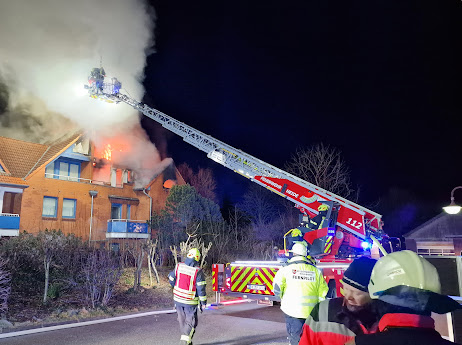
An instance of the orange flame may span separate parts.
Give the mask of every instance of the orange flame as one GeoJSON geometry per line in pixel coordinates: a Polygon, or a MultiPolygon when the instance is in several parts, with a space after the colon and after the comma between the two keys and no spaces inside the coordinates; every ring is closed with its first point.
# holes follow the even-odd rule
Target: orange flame
{"type": "Polygon", "coordinates": [[[130,148],[129,144],[126,139],[121,136],[114,136],[109,138],[105,137],[102,138],[102,143],[95,148],[95,157],[101,158],[107,162],[116,163],[116,164],[128,154],[130,154],[130,148]]]}
{"type": "Polygon", "coordinates": [[[111,161],[112,157],[112,152],[113,150],[110,144],[107,144],[104,149],[102,155],[102,157],[109,161],[111,161]]]}

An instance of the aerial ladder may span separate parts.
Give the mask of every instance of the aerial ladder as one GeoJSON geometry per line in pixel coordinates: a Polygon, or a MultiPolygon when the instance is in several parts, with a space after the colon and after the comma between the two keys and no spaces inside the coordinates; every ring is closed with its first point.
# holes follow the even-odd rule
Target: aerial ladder
{"type": "MultiPolygon", "coordinates": [[[[210,136],[151,107],[120,92],[121,84],[115,77],[106,82],[106,77],[103,67],[93,69],[88,80],[89,84],[85,86],[92,98],[114,103],[125,103],[178,135],[186,142],[206,153],[207,157],[294,203],[302,213],[300,229],[303,235],[303,239],[308,243],[310,254],[321,262],[330,264],[334,262],[348,264],[352,257],[363,254],[372,247],[373,241],[384,251],[379,241],[388,239],[382,228],[381,215],[280,169],[210,136]],[[307,225],[317,216],[321,219],[314,228],[307,225]]],[[[247,284],[247,286],[254,287],[260,284],[247,284]]],[[[245,289],[247,290],[261,292],[257,289],[245,289]]],[[[276,272],[269,272],[269,276],[276,272]]]]}

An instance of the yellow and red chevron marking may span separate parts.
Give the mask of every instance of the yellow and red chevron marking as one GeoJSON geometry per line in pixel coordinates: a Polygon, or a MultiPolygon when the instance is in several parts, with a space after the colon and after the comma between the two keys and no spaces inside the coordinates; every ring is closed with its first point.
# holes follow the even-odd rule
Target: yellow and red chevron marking
{"type": "Polygon", "coordinates": [[[277,268],[242,266],[231,266],[231,291],[235,292],[248,293],[267,295],[274,295],[272,289],[273,279],[278,269],[277,268]],[[251,288],[253,284],[253,288],[251,288]]]}
{"type": "Polygon", "coordinates": [[[212,269],[212,285],[213,291],[217,291],[218,290],[217,285],[217,276],[218,274],[216,264],[213,264],[212,269]]]}
{"type": "Polygon", "coordinates": [[[326,240],[324,251],[324,253],[329,253],[331,248],[334,241],[333,240],[333,236],[328,236],[326,240]]]}

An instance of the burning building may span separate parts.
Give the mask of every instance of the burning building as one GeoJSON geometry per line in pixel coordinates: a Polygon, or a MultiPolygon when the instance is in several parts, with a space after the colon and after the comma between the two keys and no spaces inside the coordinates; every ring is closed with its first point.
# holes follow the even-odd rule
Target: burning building
{"type": "Polygon", "coordinates": [[[150,234],[146,222],[154,210],[158,210],[164,206],[168,192],[168,188],[175,184],[184,184],[183,179],[176,169],[171,159],[161,161],[144,158],[133,150],[142,148],[133,146],[129,136],[103,138],[94,143],[80,133],[76,133],[47,144],[38,144],[4,137],[0,137],[0,236],[17,236],[20,230],[34,233],[47,229],[58,229],[92,241],[104,241],[109,238],[113,242],[123,238],[150,238],[150,234]]]}

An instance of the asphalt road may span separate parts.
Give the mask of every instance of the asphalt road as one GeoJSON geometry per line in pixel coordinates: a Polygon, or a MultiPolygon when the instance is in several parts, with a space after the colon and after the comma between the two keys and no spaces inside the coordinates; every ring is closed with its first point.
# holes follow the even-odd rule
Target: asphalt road
{"type": "MultiPolygon", "coordinates": [[[[175,313],[153,315],[70,328],[0,339],[0,344],[19,345],[97,345],[145,345],[178,344],[180,336],[179,328],[175,313]]],[[[194,345],[247,345],[254,344],[277,345],[288,345],[283,314],[278,307],[259,306],[255,302],[236,305],[230,305],[216,309],[205,310],[203,314],[199,316],[199,325],[194,338],[194,345]]]]}

